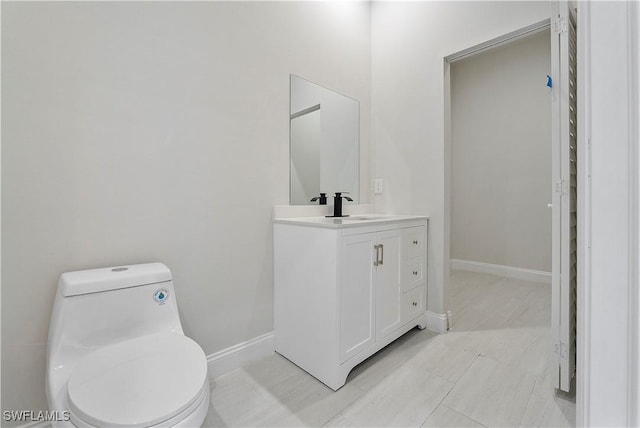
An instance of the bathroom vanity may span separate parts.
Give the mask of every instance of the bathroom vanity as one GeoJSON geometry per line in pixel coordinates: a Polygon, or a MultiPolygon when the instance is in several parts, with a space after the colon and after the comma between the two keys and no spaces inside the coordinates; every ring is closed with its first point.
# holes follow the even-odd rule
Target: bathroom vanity
{"type": "Polygon", "coordinates": [[[299,366],[334,390],[343,386],[352,368],[414,327],[425,328],[427,321],[426,308],[427,248],[428,218],[415,216],[375,215],[360,215],[340,218],[311,217],[280,219],[274,220],[274,322],[276,351],[299,366]]]}

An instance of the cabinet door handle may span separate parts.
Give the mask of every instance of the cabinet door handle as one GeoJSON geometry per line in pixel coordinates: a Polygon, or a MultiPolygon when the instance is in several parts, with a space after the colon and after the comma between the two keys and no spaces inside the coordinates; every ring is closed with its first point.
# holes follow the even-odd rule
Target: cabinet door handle
{"type": "Polygon", "coordinates": [[[416,245],[418,245],[418,240],[413,240],[413,244],[416,245]]]}
{"type": "Polygon", "coordinates": [[[413,306],[416,307],[417,307],[417,302],[412,302],[413,306]]]}
{"type": "Polygon", "coordinates": [[[379,265],[383,265],[384,255],[384,249],[383,244],[381,244],[379,245],[380,249],[380,253],[381,257],[380,258],[379,265]]]}
{"type": "Polygon", "coordinates": [[[378,266],[379,264],[379,249],[380,245],[376,244],[375,246],[374,244],[375,253],[374,266],[378,266]]]}
{"type": "Polygon", "coordinates": [[[417,271],[413,271],[413,275],[416,276],[418,275],[418,272],[417,271]]]}

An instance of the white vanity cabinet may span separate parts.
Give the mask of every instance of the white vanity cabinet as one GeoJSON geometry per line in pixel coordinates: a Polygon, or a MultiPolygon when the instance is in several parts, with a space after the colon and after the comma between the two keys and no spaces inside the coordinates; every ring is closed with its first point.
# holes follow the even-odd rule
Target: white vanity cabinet
{"type": "Polygon", "coordinates": [[[353,367],[415,326],[426,327],[426,263],[427,217],[389,216],[363,217],[351,219],[304,218],[275,220],[274,227],[274,319],[276,351],[290,360],[335,390],[344,385],[347,375],[353,367]]]}

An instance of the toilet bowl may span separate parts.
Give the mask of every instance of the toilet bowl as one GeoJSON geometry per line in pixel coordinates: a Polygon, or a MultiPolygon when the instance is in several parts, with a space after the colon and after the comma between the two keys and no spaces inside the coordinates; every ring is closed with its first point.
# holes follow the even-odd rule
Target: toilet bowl
{"type": "Polygon", "coordinates": [[[189,427],[200,426],[206,417],[209,404],[209,388],[206,356],[198,344],[184,335],[177,309],[174,289],[169,268],[159,263],[65,273],[60,278],[51,321],[47,354],[47,393],[50,409],[65,417],[53,426],[78,427],[189,427]]]}

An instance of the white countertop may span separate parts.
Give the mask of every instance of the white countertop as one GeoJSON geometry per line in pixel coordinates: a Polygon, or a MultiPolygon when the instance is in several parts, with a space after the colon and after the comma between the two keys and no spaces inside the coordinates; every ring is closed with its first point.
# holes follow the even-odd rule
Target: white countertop
{"type": "Polygon", "coordinates": [[[400,222],[410,220],[427,220],[428,216],[399,215],[382,214],[359,214],[341,218],[319,216],[315,217],[279,218],[274,219],[274,223],[292,224],[321,227],[335,228],[356,227],[386,223],[400,222]]]}

